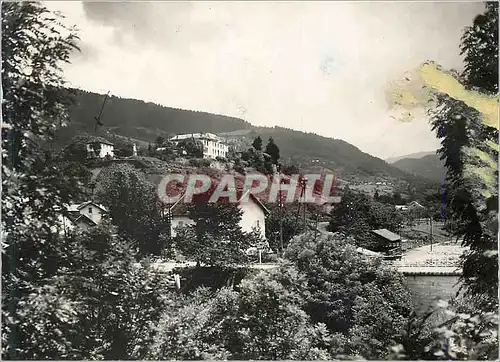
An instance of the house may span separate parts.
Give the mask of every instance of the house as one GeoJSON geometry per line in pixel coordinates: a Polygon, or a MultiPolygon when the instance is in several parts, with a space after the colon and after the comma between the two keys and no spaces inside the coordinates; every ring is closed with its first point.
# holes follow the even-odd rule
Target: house
{"type": "Polygon", "coordinates": [[[390,231],[386,229],[380,229],[376,230],[372,230],[371,232],[377,242],[378,246],[376,251],[384,252],[387,255],[397,255],[401,254],[401,236],[390,231]]]}
{"type": "Polygon", "coordinates": [[[410,213],[413,217],[418,218],[422,218],[426,217],[427,213],[427,208],[422,205],[416,201],[413,201],[405,205],[395,205],[395,209],[399,211],[406,212],[410,213]]]}
{"type": "MultiPolygon", "coordinates": [[[[264,240],[266,237],[265,221],[269,211],[256,196],[250,193],[248,196],[248,201],[243,201],[249,192],[248,190],[246,193],[239,192],[238,206],[242,213],[240,223],[241,231],[250,232],[257,229],[264,240]]],[[[169,212],[171,217],[170,228],[171,235],[173,238],[176,234],[176,229],[179,227],[189,225],[194,225],[195,221],[190,218],[188,214],[188,207],[190,204],[184,202],[184,194],[178,201],[169,208],[169,212]]]]}
{"type": "Polygon", "coordinates": [[[87,154],[91,157],[97,157],[101,158],[110,157],[114,157],[114,146],[112,143],[101,137],[90,137],[86,144],[87,150],[87,154]]]}
{"type": "Polygon", "coordinates": [[[218,157],[226,158],[228,153],[229,149],[228,145],[218,136],[214,134],[210,133],[193,133],[189,134],[185,134],[177,135],[169,140],[177,145],[181,141],[188,139],[193,139],[199,141],[203,146],[203,157],[209,159],[214,159],[218,157]]]}
{"type": "Polygon", "coordinates": [[[99,224],[103,217],[109,211],[102,205],[98,204],[91,201],[89,201],[79,204],[74,204],[67,206],[67,216],[61,216],[60,221],[65,232],[66,231],[71,230],[76,227],[84,229],[99,224]]]}

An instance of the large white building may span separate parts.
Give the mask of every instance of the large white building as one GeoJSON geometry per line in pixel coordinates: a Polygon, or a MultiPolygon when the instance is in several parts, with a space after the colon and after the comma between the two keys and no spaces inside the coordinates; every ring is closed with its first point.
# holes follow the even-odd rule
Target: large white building
{"type": "Polygon", "coordinates": [[[189,134],[185,134],[177,135],[169,140],[176,144],[181,141],[192,138],[193,139],[201,142],[203,146],[203,158],[214,159],[218,157],[226,158],[228,151],[228,145],[224,142],[222,138],[214,134],[210,133],[193,133],[189,134]]]}

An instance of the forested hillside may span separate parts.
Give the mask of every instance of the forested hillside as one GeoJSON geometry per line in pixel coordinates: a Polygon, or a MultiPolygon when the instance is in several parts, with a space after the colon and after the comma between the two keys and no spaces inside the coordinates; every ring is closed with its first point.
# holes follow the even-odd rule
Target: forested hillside
{"type": "Polygon", "coordinates": [[[256,127],[241,119],[202,112],[176,109],[132,99],[125,99],[111,96],[107,101],[102,114],[103,126],[95,132],[95,118],[99,113],[105,96],[87,91],[76,91],[76,105],[70,110],[70,125],[58,131],[54,147],[60,147],[76,134],[95,133],[106,136],[118,135],[141,141],[152,142],[159,136],[167,137],[179,133],[210,132],[233,138],[240,138],[242,144],[249,143],[258,135],[265,141],[272,136],[280,148],[281,157],[284,162],[297,164],[304,168],[315,166],[321,166],[347,178],[384,177],[396,179],[415,180],[404,172],[380,159],[363,152],[356,147],[342,140],[323,137],[312,133],[306,133],[280,127],[256,127]]]}
{"type": "Polygon", "coordinates": [[[428,155],[421,158],[404,158],[393,163],[392,165],[398,168],[407,173],[427,178],[431,180],[439,181],[443,181],[445,176],[444,161],[440,160],[438,154],[431,154],[433,155],[428,155]]]}

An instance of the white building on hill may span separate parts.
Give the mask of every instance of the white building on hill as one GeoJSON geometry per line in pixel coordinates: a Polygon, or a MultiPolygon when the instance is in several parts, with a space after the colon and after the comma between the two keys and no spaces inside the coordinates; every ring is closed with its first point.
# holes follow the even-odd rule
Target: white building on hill
{"type": "Polygon", "coordinates": [[[226,158],[228,151],[228,145],[224,142],[222,138],[214,134],[210,133],[192,133],[190,134],[184,134],[178,135],[170,139],[170,141],[176,144],[184,140],[189,139],[193,139],[199,141],[203,144],[203,158],[214,159],[218,157],[226,158]]]}
{"type": "Polygon", "coordinates": [[[95,226],[100,223],[104,215],[108,214],[108,211],[104,206],[91,201],[88,201],[80,204],[72,204],[67,206],[67,216],[61,215],[59,219],[62,228],[61,232],[67,232],[74,229],[76,227],[84,229],[95,226]]]}
{"type": "Polygon", "coordinates": [[[101,137],[91,137],[88,141],[86,146],[88,155],[95,157],[104,158],[107,156],[114,157],[114,144],[101,137]]]}

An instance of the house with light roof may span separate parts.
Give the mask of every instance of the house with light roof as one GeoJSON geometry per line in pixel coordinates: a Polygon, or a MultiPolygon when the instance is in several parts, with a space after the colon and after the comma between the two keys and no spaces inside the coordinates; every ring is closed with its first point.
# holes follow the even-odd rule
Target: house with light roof
{"type": "Polygon", "coordinates": [[[98,225],[108,212],[107,208],[100,204],[90,201],[89,201],[78,204],[71,204],[66,207],[66,215],[61,215],[59,219],[65,233],[66,232],[78,228],[84,229],[98,225]]]}
{"type": "Polygon", "coordinates": [[[183,134],[177,135],[170,139],[170,141],[177,145],[179,142],[191,139],[198,141],[203,145],[203,157],[209,159],[214,159],[218,157],[226,158],[229,149],[228,145],[224,142],[222,138],[214,134],[210,133],[192,133],[190,134],[183,134]]]}

